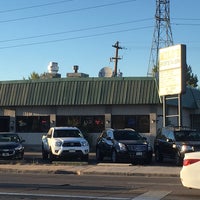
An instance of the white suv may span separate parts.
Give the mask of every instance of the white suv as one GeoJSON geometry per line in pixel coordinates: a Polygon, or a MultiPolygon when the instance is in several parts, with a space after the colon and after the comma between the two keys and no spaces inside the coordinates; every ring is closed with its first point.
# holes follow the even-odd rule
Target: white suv
{"type": "Polygon", "coordinates": [[[73,157],[75,158],[79,158],[84,161],[88,161],[89,153],[89,145],[87,141],[84,137],[80,130],[76,127],[54,127],[50,128],[47,134],[42,137],[42,153],[43,159],[45,159],[49,158],[51,161],[57,158],[69,158],[73,157]]]}

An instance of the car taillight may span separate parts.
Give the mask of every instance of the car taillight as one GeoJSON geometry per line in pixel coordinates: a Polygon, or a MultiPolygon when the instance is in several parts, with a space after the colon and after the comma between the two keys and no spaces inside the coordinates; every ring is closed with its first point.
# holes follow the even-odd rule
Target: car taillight
{"type": "Polygon", "coordinates": [[[184,159],[183,164],[183,166],[187,166],[195,163],[200,161],[200,159],[184,159]]]}

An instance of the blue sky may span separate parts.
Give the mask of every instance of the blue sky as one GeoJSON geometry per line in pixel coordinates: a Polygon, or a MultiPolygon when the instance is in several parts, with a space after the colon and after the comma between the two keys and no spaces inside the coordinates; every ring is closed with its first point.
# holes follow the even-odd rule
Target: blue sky
{"type": "MultiPolygon", "coordinates": [[[[155,23],[154,17],[156,10],[156,0],[50,0],[8,0],[6,1],[0,1],[0,54],[1,66],[0,81],[9,80],[21,80],[28,77],[33,71],[40,74],[47,71],[48,62],[58,62],[60,77],[66,77],[66,73],[73,72],[72,68],[75,64],[79,66],[79,72],[86,73],[91,77],[97,77],[101,68],[108,66],[114,69],[114,63],[109,61],[115,54],[115,49],[112,47],[118,40],[123,48],[119,51],[119,55],[122,59],[118,62],[118,68],[122,72],[124,77],[131,76],[147,76],[150,53],[155,23]]],[[[193,73],[197,75],[200,81],[199,55],[200,49],[200,18],[199,14],[200,0],[194,0],[190,1],[186,0],[171,0],[170,5],[171,26],[173,36],[174,44],[186,44],[187,48],[187,62],[192,68],[193,73]]]]}

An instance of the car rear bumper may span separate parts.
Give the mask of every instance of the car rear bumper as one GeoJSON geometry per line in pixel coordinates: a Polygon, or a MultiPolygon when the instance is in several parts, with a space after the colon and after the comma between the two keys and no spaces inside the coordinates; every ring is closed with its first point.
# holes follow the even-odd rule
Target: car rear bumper
{"type": "Polygon", "coordinates": [[[189,166],[185,166],[187,167],[183,167],[180,172],[180,178],[183,186],[188,188],[199,189],[200,189],[200,176],[198,173],[194,173],[200,170],[199,169],[199,165],[197,170],[196,168],[195,170],[195,166],[194,168],[189,166]]]}
{"type": "Polygon", "coordinates": [[[118,154],[118,158],[121,159],[128,159],[132,161],[133,162],[138,160],[143,161],[148,161],[150,159],[151,161],[152,157],[152,152],[150,151],[148,152],[144,151],[146,152],[140,151],[142,152],[119,152],[118,154]]]}

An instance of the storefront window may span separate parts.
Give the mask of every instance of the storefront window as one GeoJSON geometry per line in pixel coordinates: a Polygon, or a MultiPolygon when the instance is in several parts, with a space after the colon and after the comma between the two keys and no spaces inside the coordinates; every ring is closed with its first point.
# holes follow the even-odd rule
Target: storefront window
{"type": "Polygon", "coordinates": [[[48,116],[17,116],[16,119],[16,131],[19,132],[47,132],[50,127],[50,117],[48,116]]]}
{"type": "Polygon", "coordinates": [[[95,133],[102,132],[104,129],[104,116],[57,116],[56,119],[56,125],[59,126],[74,126],[80,128],[82,132],[89,133],[95,133]]]}
{"type": "Polygon", "coordinates": [[[1,118],[0,116],[0,132],[9,132],[10,128],[10,117],[6,116],[2,116],[1,118]]]}
{"type": "Polygon", "coordinates": [[[129,116],[129,115],[124,116],[118,115],[113,115],[112,118],[112,128],[132,128],[139,132],[144,133],[145,133],[149,132],[150,128],[149,121],[149,115],[133,115],[129,116]]]}

